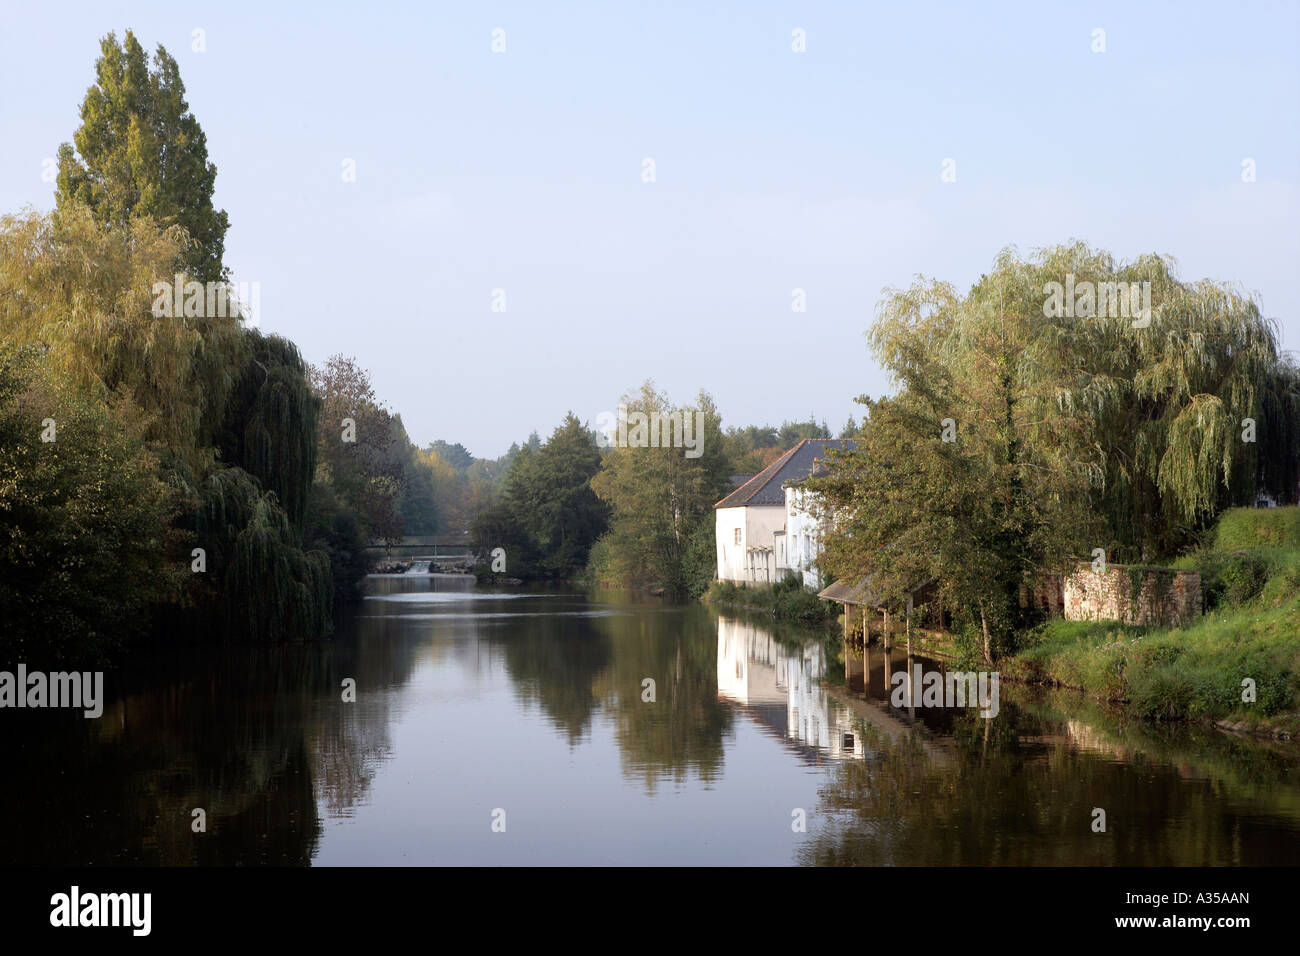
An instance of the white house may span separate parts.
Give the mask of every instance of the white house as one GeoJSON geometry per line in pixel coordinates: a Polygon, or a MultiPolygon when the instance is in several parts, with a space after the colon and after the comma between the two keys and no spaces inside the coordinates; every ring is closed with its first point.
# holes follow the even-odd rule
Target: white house
{"type": "Polygon", "coordinates": [[[805,439],[757,475],[753,476],[715,505],[715,517],[718,579],[735,582],[776,583],[792,570],[809,585],[820,586],[820,579],[813,565],[820,553],[821,535],[809,511],[809,493],[798,484],[810,476],[831,449],[850,449],[855,442],[839,439],[805,439]]]}
{"type": "Polygon", "coordinates": [[[782,565],[799,576],[804,584],[818,590],[822,589],[821,578],[816,562],[822,551],[822,534],[821,523],[815,516],[813,509],[815,495],[799,483],[787,483],[784,488],[785,496],[785,532],[783,536],[784,550],[782,565]]]}

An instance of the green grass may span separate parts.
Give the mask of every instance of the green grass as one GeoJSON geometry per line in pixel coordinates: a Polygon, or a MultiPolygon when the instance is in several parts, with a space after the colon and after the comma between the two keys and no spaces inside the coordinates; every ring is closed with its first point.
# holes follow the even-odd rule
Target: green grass
{"type": "Polygon", "coordinates": [[[839,613],[839,605],[819,599],[815,593],[804,587],[793,576],[773,585],[750,585],[718,580],[712,581],[702,599],[706,603],[725,605],[770,613],[776,618],[807,623],[822,623],[835,618],[839,613]]]}
{"type": "Polygon", "coordinates": [[[1235,509],[1224,514],[1205,548],[1177,563],[1201,571],[1208,612],[1182,628],[1136,627],[1110,622],[1051,621],[1037,629],[1004,670],[1008,677],[1078,688],[1102,699],[1124,701],[1148,718],[1226,720],[1293,727],[1300,718],[1300,507],[1273,509],[1235,509]],[[1242,702],[1243,679],[1255,681],[1256,702],[1242,702]]]}
{"type": "Polygon", "coordinates": [[[1225,512],[1216,524],[1211,540],[1213,549],[1221,551],[1264,546],[1295,550],[1300,549],[1300,507],[1284,507],[1268,509],[1237,508],[1225,512]]]}

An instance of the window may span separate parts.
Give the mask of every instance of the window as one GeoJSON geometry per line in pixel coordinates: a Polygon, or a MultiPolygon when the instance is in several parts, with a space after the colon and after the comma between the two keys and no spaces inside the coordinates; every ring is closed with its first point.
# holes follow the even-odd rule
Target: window
{"type": "Polygon", "coordinates": [[[741,528],[736,528],[734,531],[734,543],[738,545],[741,543],[741,528]]]}

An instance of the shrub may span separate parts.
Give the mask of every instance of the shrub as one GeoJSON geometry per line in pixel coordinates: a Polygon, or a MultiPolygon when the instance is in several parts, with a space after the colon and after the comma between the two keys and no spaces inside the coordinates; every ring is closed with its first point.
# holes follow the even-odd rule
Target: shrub
{"type": "Polygon", "coordinates": [[[1275,563],[1273,556],[1263,548],[1231,552],[1205,551],[1198,553],[1196,565],[1201,574],[1205,608],[1209,610],[1218,607],[1239,607],[1258,596],[1267,584],[1275,563]]]}

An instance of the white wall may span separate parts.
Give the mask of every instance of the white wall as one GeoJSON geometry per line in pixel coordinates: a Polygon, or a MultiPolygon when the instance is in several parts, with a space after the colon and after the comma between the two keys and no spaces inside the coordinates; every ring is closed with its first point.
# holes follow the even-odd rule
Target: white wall
{"type": "MultiPolygon", "coordinates": [[[[751,571],[751,560],[747,550],[752,547],[774,548],[775,544],[774,532],[782,530],[785,522],[785,507],[776,505],[724,508],[715,510],[715,534],[717,550],[717,575],[720,580],[739,582],[755,581],[767,584],[769,577],[761,564],[756,571],[751,571]],[[741,530],[740,543],[735,542],[735,529],[741,530]]],[[[775,565],[775,555],[767,557],[771,565],[771,583],[779,580],[775,565]]]]}
{"type": "Polygon", "coordinates": [[[814,564],[821,552],[822,542],[821,527],[809,511],[813,498],[805,489],[794,487],[785,487],[786,566],[800,574],[805,585],[820,590],[822,585],[820,575],[814,564]]]}

